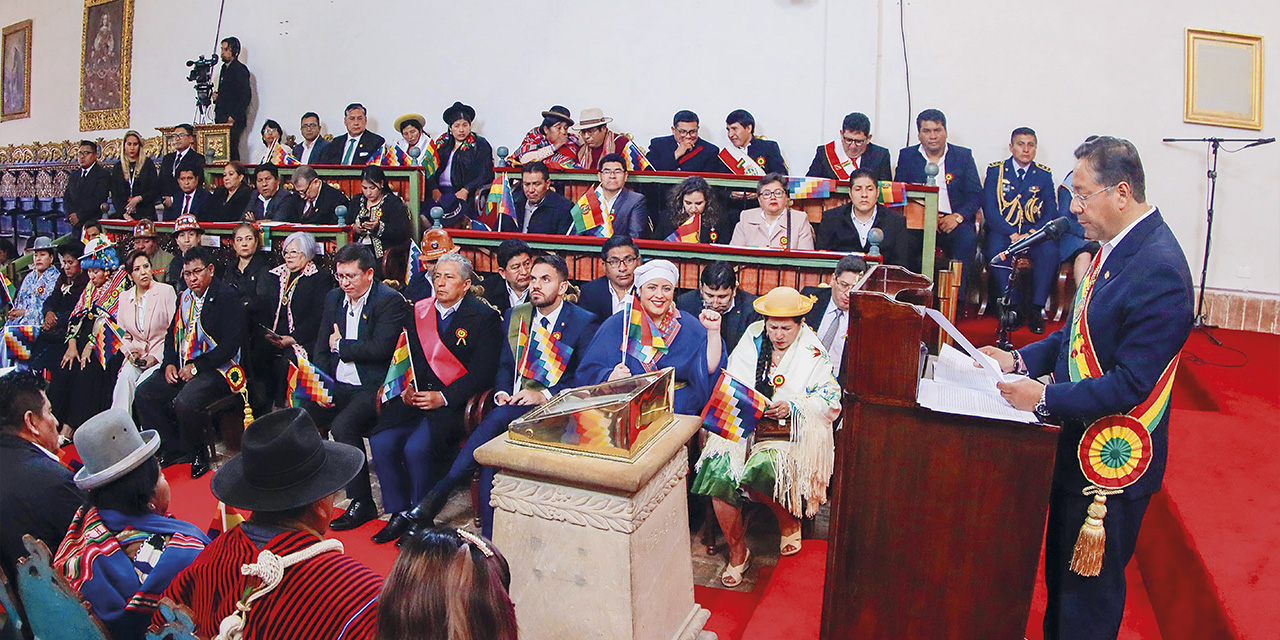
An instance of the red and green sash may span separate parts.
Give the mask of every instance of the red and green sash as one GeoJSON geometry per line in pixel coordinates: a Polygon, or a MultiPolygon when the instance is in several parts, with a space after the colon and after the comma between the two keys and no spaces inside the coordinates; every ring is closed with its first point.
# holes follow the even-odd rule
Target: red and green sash
{"type": "Polygon", "coordinates": [[[851,160],[846,162],[841,160],[836,147],[838,141],[830,141],[823,147],[826,158],[833,172],[838,180],[843,181],[848,180],[852,171],[857,168],[854,161],[851,160]]]}
{"type": "Polygon", "coordinates": [[[736,175],[745,176],[759,176],[764,174],[763,169],[758,165],[751,162],[749,156],[745,159],[737,157],[727,148],[722,148],[717,156],[729,170],[736,175]]]}

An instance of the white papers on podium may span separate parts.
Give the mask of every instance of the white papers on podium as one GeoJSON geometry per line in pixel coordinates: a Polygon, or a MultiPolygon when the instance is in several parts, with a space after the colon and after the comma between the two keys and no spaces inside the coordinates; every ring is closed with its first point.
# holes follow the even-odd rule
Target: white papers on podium
{"type": "MultiPolygon", "coordinates": [[[[1001,374],[993,359],[978,351],[957,332],[951,336],[963,346],[968,346],[976,357],[972,358],[951,346],[944,344],[934,362],[932,379],[922,378],[919,383],[917,402],[922,406],[939,412],[1029,423],[1038,423],[1034,413],[1019,410],[1010,405],[1000,394],[996,385],[998,380],[1013,381],[1024,377],[1014,374],[1001,374]],[[984,365],[980,368],[974,366],[975,358],[984,365]],[[997,377],[992,376],[993,368],[997,377]]],[[[939,324],[949,333],[955,328],[939,313],[939,324]]]]}

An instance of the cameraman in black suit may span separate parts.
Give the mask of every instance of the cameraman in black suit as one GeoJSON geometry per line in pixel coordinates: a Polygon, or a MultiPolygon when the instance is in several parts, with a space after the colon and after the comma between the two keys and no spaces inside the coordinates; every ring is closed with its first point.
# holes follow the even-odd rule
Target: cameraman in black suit
{"type": "Polygon", "coordinates": [[[250,73],[246,66],[237,59],[242,47],[237,37],[228,37],[221,41],[220,56],[223,64],[219,77],[218,88],[213,95],[215,106],[215,123],[230,123],[230,160],[240,160],[240,140],[247,123],[247,111],[251,100],[250,73]]]}

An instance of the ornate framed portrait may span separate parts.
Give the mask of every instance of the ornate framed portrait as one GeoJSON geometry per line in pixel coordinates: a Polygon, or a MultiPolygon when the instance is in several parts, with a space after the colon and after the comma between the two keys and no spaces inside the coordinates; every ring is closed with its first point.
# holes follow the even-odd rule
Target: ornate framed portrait
{"type": "Polygon", "coordinates": [[[31,55],[32,23],[31,19],[5,27],[0,42],[0,121],[30,117],[30,110],[31,55]]]}
{"type": "Polygon", "coordinates": [[[82,76],[80,110],[80,131],[126,128],[129,123],[130,80],[133,12],[133,0],[85,0],[83,19],[82,76]]]}
{"type": "Polygon", "coordinates": [[[1192,29],[1186,29],[1186,86],[1184,116],[1185,122],[1258,130],[1262,129],[1263,89],[1263,45],[1261,36],[1192,29]]]}

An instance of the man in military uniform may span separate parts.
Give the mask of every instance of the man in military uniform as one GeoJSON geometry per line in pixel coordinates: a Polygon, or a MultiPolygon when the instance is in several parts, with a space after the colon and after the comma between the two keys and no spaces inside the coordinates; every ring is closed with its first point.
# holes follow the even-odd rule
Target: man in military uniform
{"type": "MultiPolygon", "coordinates": [[[[1019,127],[1012,132],[1010,145],[1011,157],[990,164],[986,172],[983,213],[987,229],[985,255],[989,261],[1013,243],[1033,233],[1058,216],[1055,186],[1050,168],[1035,162],[1038,141],[1035,132],[1027,127],[1019,127]]],[[[1026,254],[1034,262],[1030,277],[1031,295],[1030,301],[1016,291],[1012,299],[1021,303],[1020,317],[1025,319],[1034,334],[1044,334],[1043,308],[1050,292],[1058,261],[1056,243],[1049,242],[1032,247],[1026,254]]],[[[1003,292],[1010,278],[1012,259],[1008,257],[990,268],[999,292],[1003,292]]]]}

